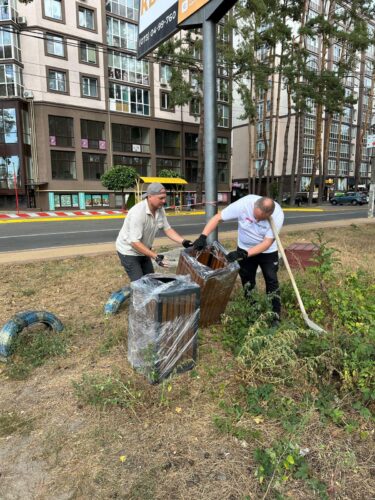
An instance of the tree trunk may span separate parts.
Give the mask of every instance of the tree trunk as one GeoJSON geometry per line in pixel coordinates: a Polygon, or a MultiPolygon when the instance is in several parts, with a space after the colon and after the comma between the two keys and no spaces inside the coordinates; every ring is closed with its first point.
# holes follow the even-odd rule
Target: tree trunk
{"type": "Polygon", "coordinates": [[[338,190],[338,184],[340,169],[340,161],[341,145],[342,139],[341,135],[342,129],[342,120],[343,116],[341,112],[338,127],[338,139],[336,155],[336,159],[335,178],[335,190],[338,190]]]}
{"type": "MultiPolygon", "coordinates": [[[[272,173],[271,182],[272,186],[275,181],[276,158],[278,138],[278,131],[280,110],[281,92],[282,70],[282,59],[284,44],[282,44],[281,50],[280,67],[278,75],[278,79],[277,86],[278,84],[276,104],[275,123],[275,128],[273,136],[273,142],[272,163],[272,173]]],[[[281,189],[279,184],[278,191],[278,196],[280,196],[281,189]]],[[[281,194],[282,196],[282,191],[281,194]]]]}
{"type": "Polygon", "coordinates": [[[269,128],[269,135],[268,142],[269,140],[269,145],[267,153],[267,166],[268,164],[267,173],[267,196],[271,196],[271,192],[274,175],[274,166],[271,162],[271,155],[273,140],[273,117],[274,101],[275,79],[275,69],[276,53],[276,49],[273,47],[272,64],[271,92],[270,103],[269,128]]]}
{"type": "Polygon", "coordinates": [[[325,184],[325,178],[327,174],[328,166],[329,145],[330,139],[330,134],[332,123],[333,118],[332,113],[326,113],[325,119],[324,138],[323,159],[322,166],[320,170],[320,178],[318,198],[318,203],[321,204],[323,200],[324,196],[325,184]]]}
{"type": "Polygon", "coordinates": [[[283,158],[282,171],[279,185],[278,202],[280,203],[282,202],[283,192],[284,180],[286,173],[286,171],[288,156],[289,132],[291,120],[292,107],[291,100],[291,94],[289,86],[287,91],[288,101],[288,113],[286,126],[284,138],[284,149],[283,158]]]}
{"type": "MultiPolygon", "coordinates": [[[[266,125],[267,111],[267,97],[268,93],[267,89],[264,93],[263,104],[263,115],[262,124],[263,128],[262,133],[264,145],[264,149],[262,162],[259,171],[259,182],[257,192],[259,196],[261,193],[261,188],[263,175],[266,167],[267,162],[269,145],[267,137],[266,125]]],[[[268,175],[269,165],[267,165],[267,177],[268,175]]]]}
{"type": "Polygon", "coordinates": [[[298,154],[297,173],[295,182],[294,187],[294,198],[290,201],[294,203],[295,199],[295,194],[299,191],[300,185],[303,169],[303,158],[304,136],[304,113],[300,113],[299,121],[299,125],[298,130],[299,128],[298,150],[298,154]]]}

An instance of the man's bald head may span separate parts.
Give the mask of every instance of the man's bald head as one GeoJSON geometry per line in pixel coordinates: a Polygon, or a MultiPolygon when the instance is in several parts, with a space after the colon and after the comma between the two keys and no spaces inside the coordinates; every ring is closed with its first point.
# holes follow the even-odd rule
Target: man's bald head
{"type": "Polygon", "coordinates": [[[268,197],[261,197],[255,202],[254,207],[254,214],[257,220],[264,220],[270,217],[273,213],[275,209],[275,201],[268,197]]]}

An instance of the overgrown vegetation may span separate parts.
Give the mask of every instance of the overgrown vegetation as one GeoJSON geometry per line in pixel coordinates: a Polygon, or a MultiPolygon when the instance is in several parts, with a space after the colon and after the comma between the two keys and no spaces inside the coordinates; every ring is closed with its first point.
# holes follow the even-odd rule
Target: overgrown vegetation
{"type": "Polygon", "coordinates": [[[24,331],[19,334],[12,345],[12,349],[15,354],[6,366],[6,372],[9,377],[13,379],[20,380],[27,378],[34,368],[41,366],[51,358],[64,355],[67,353],[69,338],[69,334],[66,330],[63,334],[53,332],[49,329],[36,330],[33,328],[24,331]]]}
{"type": "Polygon", "coordinates": [[[254,305],[244,299],[242,291],[231,305],[224,318],[224,343],[234,351],[240,366],[242,383],[238,402],[222,401],[225,417],[215,417],[215,424],[221,430],[245,440],[248,434],[240,426],[248,415],[258,423],[267,420],[277,427],[278,431],[270,443],[266,437],[256,437],[263,444],[255,449],[254,458],[257,465],[255,473],[265,493],[276,497],[282,493],[286,482],[292,480],[304,480],[311,489],[322,498],[328,498],[328,488],[313,471],[309,458],[309,450],[304,450],[302,441],[311,425],[338,427],[358,439],[371,439],[370,424],[374,420],[375,400],[375,286],[372,278],[362,271],[344,270],[334,249],[318,233],[319,254],[316,258],[316,266],[298,274],[297,279],[309,317],[326,328],[326,333],[318,333],[306,329],[301,318],[292,287],[288,282],[281,290],[285,319],[277,331],[269,329],[267,319],[267,304],[254,294],[254,305]]]}

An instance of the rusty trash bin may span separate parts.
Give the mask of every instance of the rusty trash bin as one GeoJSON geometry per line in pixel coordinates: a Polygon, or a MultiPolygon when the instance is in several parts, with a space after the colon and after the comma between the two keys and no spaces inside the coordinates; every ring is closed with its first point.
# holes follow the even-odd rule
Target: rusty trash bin
{"type": "Polygon", "coordinates": [[[173,372],[181,372],[189,370],[195,366],[197,354],[197,337],[200,309],[200,288],[187,276],[149,274],[130,284],[132,291],[129,312],[128,345],[128,359],[133,368],[145,375],[151,383],[157,383],[169,376],[173,372]]]}
{"type": "Polygon", "coordinates": [[[238,274],[239,266],[238,262],[229,263],[226,258],[227,252],[223,246],[218,242],[213,243],[202,251],[198,252],[191,248],[181,251],[176,273],[190,276],[194,282],[200,286],[201,290],[201,299],[200,326],[206,326],[216,323],[220,321],[220,317],[224,312],[230,297],[235,282],[238,274]]]}

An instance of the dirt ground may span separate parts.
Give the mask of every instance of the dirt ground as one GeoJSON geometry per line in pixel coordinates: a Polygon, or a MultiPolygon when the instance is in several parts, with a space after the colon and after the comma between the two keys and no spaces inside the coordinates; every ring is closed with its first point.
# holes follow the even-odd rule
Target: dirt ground
{"type": "MultiPolygon", "coordinates": [[[[0,498],[5,500],[42,499],[66,500],[71,499],[226,499],[265,498],[254,473],[253,451],[257,444],[256,438],[251,442],[220,433],[213,423],[214,415],[221,415],[220,402],[225,395],[235,395],[239,381],[235,357],[220,343],[220,326],[203,329],[199,336],[199,360],[195,370],[174,377],[162,384],[150,385],[143,377],[132,370],[127,361],[127,307],[123,307],[119,314],[106,318],[102,311],[109,295],[127,282],[116,256],[112,254],[107,256],[85,257],[30,264],[1,265],[0,326],[16,313],[25,310],[47,310],[57,315],[65,325],[64,335],[69,338],[67,354],[50,358],[44,365],[34,368],[24,380],[10,378],[6,365],[0,365],[0,390],[1,412],[18,423],[9,430],[0,428],[0,498]],[[126,409],[108,405],[103,409],[87,404],[75,394],[73,382],[80,382],[84,374],[115,375],[129,382],[135,403],[126,409]]],[[[311,428],[310,447],[314,447],[315,433],[321,432],[319,439],[330,447],[331,463],[322,463],[321,467],[327,477],[332,476],[343,485],[340,496],[333,494],[331,498],[364,499],[372,489],[375,498],[375,484],[364,464],[355,469],[350,465],[351,448],[342,432],[333,437],[327,428],[327,435],[318,427],[311,428]],[[342,455],[334,454],[340,450],[347,455],[348,464],[342,465],[342,455]]],[[[373,274],[375,265],[375,225],[326,230],[326,235],[339,250],[343,265],[354,269],[360,267],[373,274]]],[[[288,498],[317,498],[296,481],[289,484],[288,498]]],[[[284,235],[284,243],[314,240],[314,234],[297,232],[284,235]]],[[[247,423],[253,429],[272,434],[275,430],[259,422],[252,421],[247,423]]],[[[287,280],[287,274],[283,271],[280,279],[287,280]]]]}

